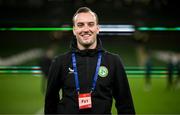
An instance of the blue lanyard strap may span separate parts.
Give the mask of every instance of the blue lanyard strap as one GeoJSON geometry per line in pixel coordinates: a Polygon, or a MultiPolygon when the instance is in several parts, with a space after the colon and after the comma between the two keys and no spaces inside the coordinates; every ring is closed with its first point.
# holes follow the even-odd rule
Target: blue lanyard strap
{"type": "Polygon", "coordinates": [[[98,59],[96,67],[96,71],[95,72],[93,82],[92,90],[93,92],[96,86],[96,82],[98,77],[98,74],[101,62],[102,56],[101,52],[98,52],[98,59]]]}
{"type": "MultiPolygon", "coordinates": [[[[79,94],[80,89],[78,77],[78,74],[76,60],[75,54],[73,51],[72,56],[72,61],[74,73],[76,88],[76,90],[79,94]]],[[[98,73],[101,62],[102,56],[101,52],[98,52],[98,59],[96,67],[96,71],[95,72],[92,86],[91,90],[93,90],[90,92],[94,91],[94,90],[96,86],[96,82],[98,77],[98,73]]]]}
{"type": "Polygon", "coordinates": [[[74,73],[75,80],[76,86],[76,91],[79,92],[80,88],[79,84],[78,75],[76,62],[75,53],[72,53],[72,61],[74,73]]]}

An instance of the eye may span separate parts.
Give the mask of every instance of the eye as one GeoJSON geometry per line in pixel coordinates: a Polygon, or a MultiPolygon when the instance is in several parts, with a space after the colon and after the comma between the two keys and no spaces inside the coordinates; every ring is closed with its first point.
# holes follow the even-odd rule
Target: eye
{"type": "Polygon", "coordinates": [[[96,24],[93,22],[92,22],[88,23],[89,28],[90,27],[92,27],[96,24]]]}
{"type": "Polygon", "coordinates": [[[85,25],[82,23],[77,23],[77,27],[81,28],[82,27],[85,25]]]}

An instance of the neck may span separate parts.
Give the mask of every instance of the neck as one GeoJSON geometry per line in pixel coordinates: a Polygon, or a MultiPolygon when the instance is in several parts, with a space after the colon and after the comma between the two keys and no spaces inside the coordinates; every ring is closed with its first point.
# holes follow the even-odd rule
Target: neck
{"type": "Polygon", "coordinates": [[[78,49],[81,50],[92,49],[96,49],[97,44],[97,40],[95,43],[89,46],[87,45],[88,46],[84,46],[78,43],[77,44],[78,49]]]}

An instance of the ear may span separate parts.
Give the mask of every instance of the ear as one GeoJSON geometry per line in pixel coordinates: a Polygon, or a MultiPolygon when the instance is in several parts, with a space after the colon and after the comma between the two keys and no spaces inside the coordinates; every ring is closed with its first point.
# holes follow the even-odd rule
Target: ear
{"type": "Polygon", "coordinates": [[[75,30],[75,26],[73,26],[73,34],[76,36],[75,30]]]}
{"type": "Polygon", "coordinates": [[[99,34],[100,30],[100,26],[98,24],[97,26],[97,34],[99,34]]]}

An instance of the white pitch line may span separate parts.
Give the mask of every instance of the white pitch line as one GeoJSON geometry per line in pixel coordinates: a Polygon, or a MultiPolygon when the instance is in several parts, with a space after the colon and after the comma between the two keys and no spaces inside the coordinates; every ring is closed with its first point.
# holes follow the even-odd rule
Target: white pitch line
{"type": "Polygon", "coordinates": [[[34,114],[37,115],[43,115],[44,113],[44,107],[40,109],[34,114]]]}

